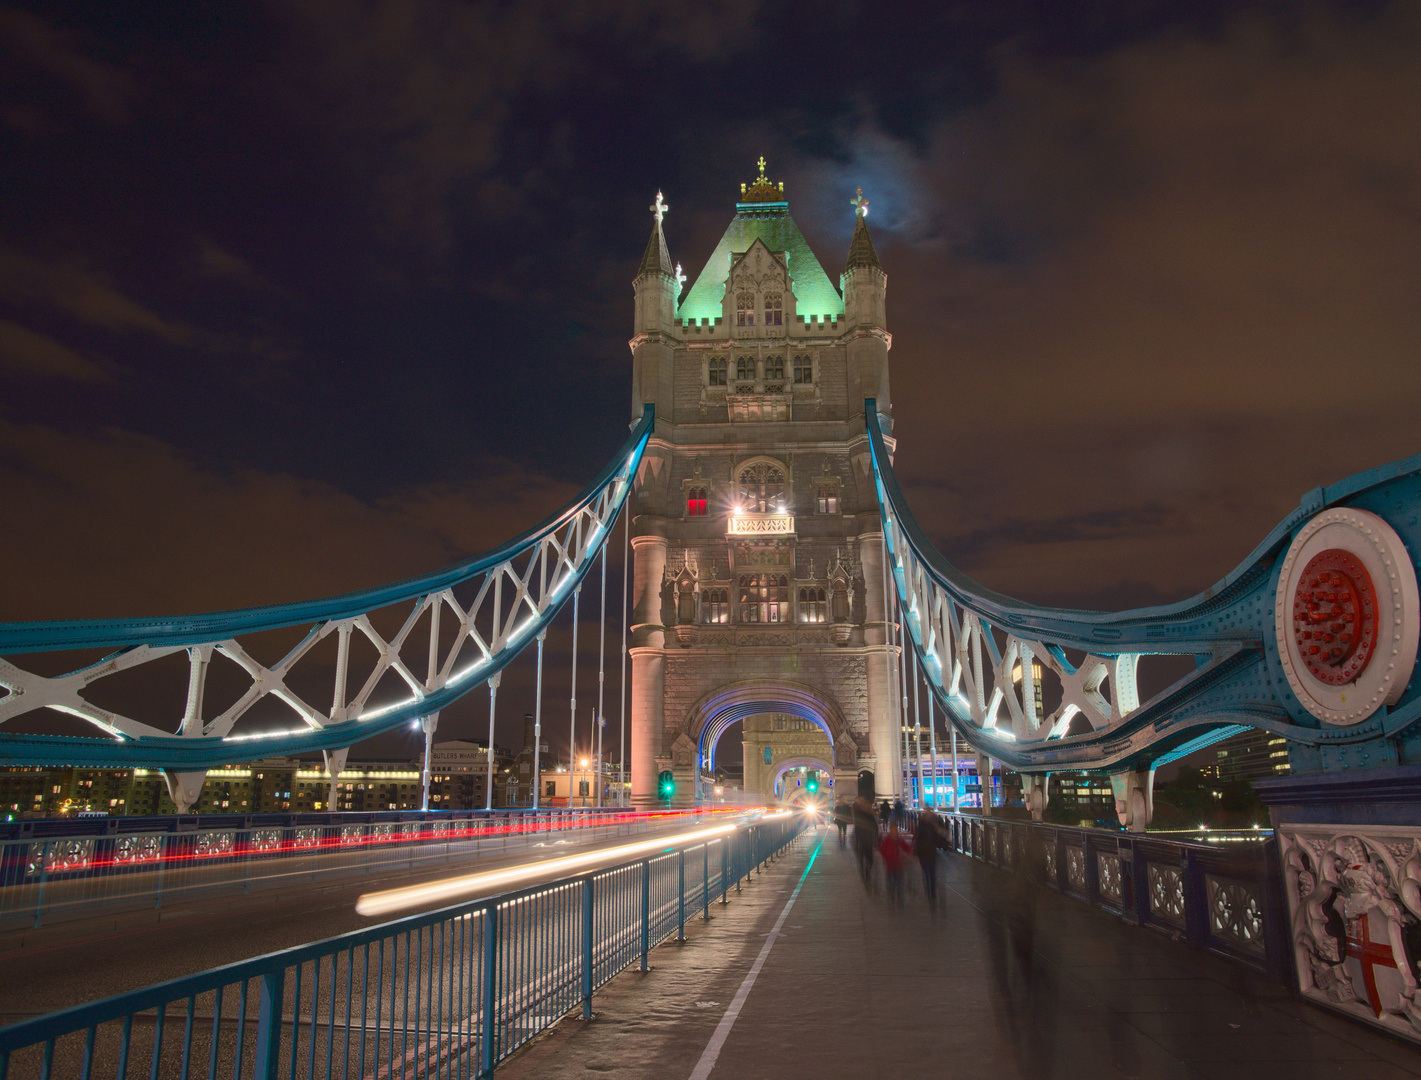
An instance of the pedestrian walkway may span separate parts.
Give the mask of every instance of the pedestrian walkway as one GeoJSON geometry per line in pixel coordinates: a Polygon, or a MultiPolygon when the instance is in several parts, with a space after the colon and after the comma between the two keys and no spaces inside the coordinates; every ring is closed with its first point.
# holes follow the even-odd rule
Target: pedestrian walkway
{"type": "Polygon", "coordinates": [[[1263,1080],[1344,1077],[1377,1080],[1421,1076],[1421,1051],[1294,999],[1286,988],[1056,893],[1035,890],[1024,900],[1008,874],[952,854],[942,861],[940,911],[930,916],[916,874],[903,911],[888,909],[881,880],[871,895],[860,886],[852,858],[831,829],[806,833],[788,854],[706,922],[688,929],[687,942],[654,950],[652,973],[628,972],[597,995],[593,1022],[565,1021],[498,1070],[499,1080],[537,1080],[609,1073],[631,1080],[983,1076],[1004,1080],[1136,1077],[1263,1080]]]}

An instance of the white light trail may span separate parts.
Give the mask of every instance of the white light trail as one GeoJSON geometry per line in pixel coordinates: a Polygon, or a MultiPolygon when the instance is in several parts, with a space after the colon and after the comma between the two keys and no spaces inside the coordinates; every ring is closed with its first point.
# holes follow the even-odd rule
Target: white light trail
{"type": "MultiPolygon", "coordinates": [[[[365,916],[379,916],[409,908],[437,902],[473,898],[479,895],[545,876],[563,874],[611,860],[630,858],[724,835],[734,831],[739,826],[728,824],[701,829],[671,837],[656,838],[543,861],[534,862],[363,895],[356,901],[356,913],[365,916]]],[[[786,811],[759,818],[763,821],[788,815],[786,811]]]]}

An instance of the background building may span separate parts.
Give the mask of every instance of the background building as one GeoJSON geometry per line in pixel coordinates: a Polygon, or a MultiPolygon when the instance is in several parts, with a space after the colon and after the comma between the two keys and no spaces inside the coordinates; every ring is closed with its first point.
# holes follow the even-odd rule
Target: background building
{"type": "Polygon", "coordinates": [[[815,722],[800,717],[783,714],[763,714],[746,718],[742,725],[743,758],[744,762],[742,783],[746,791],[758,792],[768,798],[785,793],[778,789],[778,782],[791,770],[802,768],[817,769],[822,775],[821,790],[830,791],[834,772],[833,749],[828,738],[815,722]]]}
{"type": "MultiPolygon", "coordinates": [[[[422,760],[350,760],[338,776],[336,805],[330,807],[330,776],[319,762],[273,757],[244,765],[209,770],[194,812],[210,814],[246,814],[315,811],[364,811],[419,810],[422,805],[422,760]]],[[[0,818],[51,817],[82,813],[104,813],[114,816],[168,815],[177,813],[161,772],[154,770],[0,767],[0,818]]],[[[454,741],[434,744],[432,756],[431,809],[483,809],[487,804],[487,748],[479,742],[454,741]]],[[[513,760],[507,752],[495,749],[495,773],[502,776],[513,760]]],[[[494,806],[506,805],[497,797],[494,806]]]]}
{"type": "Polygon", "coordinates": [[[1271,733],[1255,729],[1223,740],[1216,745],[1217,779],[1221,785],[1237,781],[1252,781],[1272,776],[1287,775],[1290,771],[1286,740],[1271,733]]]}

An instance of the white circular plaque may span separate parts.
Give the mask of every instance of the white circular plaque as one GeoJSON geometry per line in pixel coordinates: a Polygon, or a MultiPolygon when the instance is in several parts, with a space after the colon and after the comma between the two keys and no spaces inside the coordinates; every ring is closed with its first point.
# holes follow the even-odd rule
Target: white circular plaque
{"type": "Polygon", "coordinates": [[[1319,513],[1297,534],[1285,557],[1275,599],[1275,630],[1279,654],[1289,685],[1307,710],[1325,723],[1343,726],[1360,723],[1383,706],[1396,703],[1409,681],[1421,636],[1421,608],[1415,571],[1401,538],[1383,519],[1367,511],[1339,507],[1319,513]]]}

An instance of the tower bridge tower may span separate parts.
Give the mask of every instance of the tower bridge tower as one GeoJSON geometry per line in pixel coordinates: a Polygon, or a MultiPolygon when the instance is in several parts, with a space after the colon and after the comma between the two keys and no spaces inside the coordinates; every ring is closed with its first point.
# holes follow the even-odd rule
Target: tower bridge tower
{"type": "MultiPolygon", "coordinates": [[[[720,734],[738,719],[772,714],[812,721],[824,738],[806,758],[833,772],[835,794],[852,794],[861,773],[873,773],[879,794],[897,795],[902,780],[898,696],[886,644],[883,534],[873,485],[864,415],[865,398],[875,399],[886,431],[891,427],[884,274],[867,227],[867,199],[853,199],[854,233],[836,286],[790,216],[784,187],[767,179],[763,158],[757,180],[742,185],[733,220],[691,287],[669,253],[663,229],[667,206],[658,192],[651,234],[636,279],[631,414],[639,418],[647,401],[655,405],[656,426],[636,481],[632,535],[633,558],[631,780],[634,801],[655,801],[659,773],[672,771],[678,804],[704,796],[720,734]]],[[[775,776],[774,761],[747,768],[747,776],[775,776]]]]}

